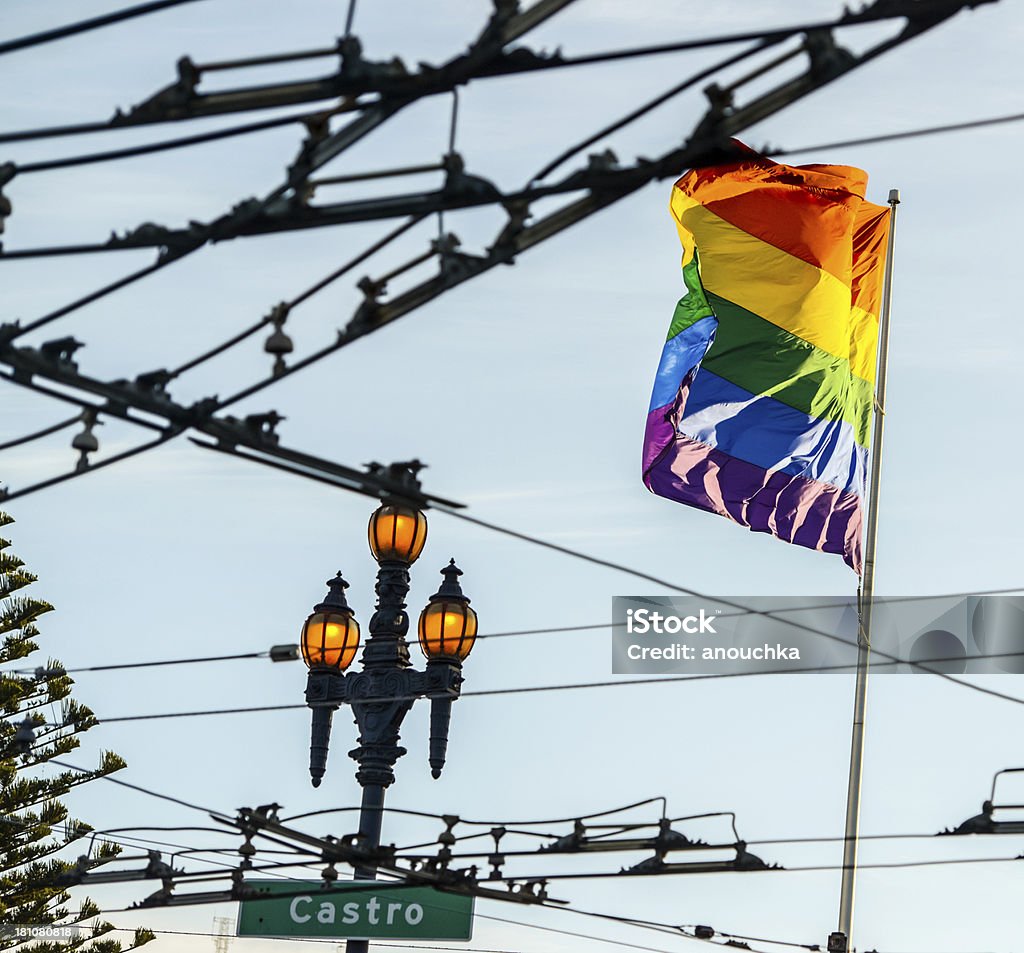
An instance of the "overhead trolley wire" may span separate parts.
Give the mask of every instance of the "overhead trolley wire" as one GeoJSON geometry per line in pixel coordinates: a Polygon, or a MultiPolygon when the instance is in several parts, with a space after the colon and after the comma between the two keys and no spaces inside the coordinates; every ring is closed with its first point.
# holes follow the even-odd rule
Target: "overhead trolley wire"
{"type": "Polygon", "coordinates": [[[196,0],[152,0],[152,1],[72,23],[18,38],[0,42],[0,55],[40,45],[86,32],[195,1],[196,0]]]}
{"type": "MultiPolygon", "coordinates": [[[[296,295],[284,304],[285,311],[289,313],[299,305],[311,298],[408,231],[422,220],[425,216],[413,216],[336,269],[296,295]]],[[[233,347],[272,322],[272,318],[269,314],[239,333],[198,356],[187,361],[169,372],[171,380],[217,356],[233,347]]],[[[235,400],[218,402],[217,409],[221,409],[235,400]]]]}
{"type": "Polygon", "coordinates": [[[553,171],[575,155],[609,135],[634,122],[664,103],[721,70],[734,65],[768,48],[779,40],[767,40],[756,46],[746,49],[711,66],[695,74],[622,117],[614,122],[562,152],[540,170],[531,180],[535,182],[544,179],[553,171]]]}
{"type": "Polygon", "coordinates": [[[43,429],[0,444],[0,452],[28,443],[60,431],[82,421],[82,418],[79,413],[73,416],[43,429]]]}
{"type": "Polygon", "coordinates": [[[7,493],[0,497],[0,501],[5,502],[15,499],[29,492],[33,492],[56,485],[75,478],[85,472],[92,472],[148,451],[167,442],[182,432],[180,428],[168,426],[157,438],[137,445],[94,462],[90,462],[87,468],[73,470],[38,482],[26,488],[7,493]]]}
{"type": "MultiPolygon", "coordinates": [[[[615,568],[620,571],[631,572],[627,567],[618,566],[607,561],[599,560],[577,552],[569,550],[565,547],[561,547],[538,540],[534,538],[532,541],[541,545],[546,545],[552,548],[587,560],[593,562],[607,566],[610,568],[615,568]]],[[[1004,695],[1000,693],[967,683],[961,682],[953,677],[941,672],[934,672],[944,678],[954,682],[954,683],[966,685],[973,690],[980,691],[984,693],[993,695],[1015,701],[1019,701],[1021,700],[1004,695]]],[[[306,366],[314,360],[318,359],[326,354],[328,352],[326,348],[325,350],[313,355],[313,356],[302,361],[288,369],[289,372],[306,366]]],[[[24,329],[18,329],[17,334],[20,334],[31,328],[38,327],[43,320],[52,320],[58,315],[55,313],[38,320],[24,329]]],[[[263,382],[253,387],[241,392],[234,397],[229,399],[239,399],[243,396],[254,391],[262,386],[267,386],[267,382],[263,382]]],[[[790,622],[798,628],[803,628],[832,639],[836,639],[839,641],[843,641],[827,633],[823,633],[806,626],[800,626],[799,624],[790,622]]],[[[646,574],[642,574],[633,572],[632,574],[636,575],[640,578],[644,578],[652,581],[656,581],[660,584],[664,584],[664,582],[656,579],[657,578],[646,574]]],[[[701,595],[695,591],[676,586],[671,586],[679,591],[686,592],[693,595],[701,595]]],[[[524,534],[517,533],[513,531],[507,531],[511,534],[523,539],[529,538],[524,534]]],[[[323,161],[324,161],[336,154],[336,150],[327,150],[331,154],[323,156],[323,161]]],[[[909,663],[917,666],[916,667],[928,670],[916,662],[909,663]]],[[[473,518],[466,517],[462,514],[453,514],[468,519],[475,521],[473,518]]],[[[71,475],[66,475],[57,479],[69,479],[71,475]]],[[[875,52],[876,54],[879,49],[886,48],[884,44],[883,47],[876,48],[875,52]]],[[[481,521],[476,521],[481,525],[488,525],[481,521]]],[[[375,125],[378,120],[374,120],[370,126],[375,125]]],[[[351,144],[352,138],[350,136],[347,144],[351,144]]],[[[495,529],[499,529],[491,524],[490,528],[495,529]]],[[[523,28],[518,30],[519,33],[524,32],[523,28]]],[[[877,653],[885,657],[885,653],[877,653]]],[[[550,11],[546,11],[547,15],[550,15],[550,11]]],[[[760,613],[766,615],[770,615],[767,613],[760,613]]],[[[263,200],[265,205],[267,200],[263,200]]],[[[442,512],[447,511],[442,508],[442,512]]],[[[518,31],[512,31],[515,33],[518,31]]]]}
{"type": "MultiPolygon", "coordinates": [[[[14,175],[19,176],[74,167],[83,165],[138,157],[208,143],[299,123],[324,115],[324,109],[314,112],[308,112],[239,125],[197,134],[117,149],[14,164],[14,175]]],[[[0,133],[0,144],[6,137],[0,133]]],[[[333,113],[339,110],[327,110],[333,113]]]]}
{"type": "MultiPolygon", "coordinates": [[[[433,87],[428,90],[419,90],[388,99],[383,98],[368,107],[359,118],[326,138],[302,158],[302,171],[297,178],[301,180],[358,142],[406,106],[424,97],[433,87]]],[[[497,51],[490,49],[494,42],[486,31],[466,53],[455,57],[455,76],[464,75],[469,79],[506,47],[538,24],[548,19],[577,0],[539,0],[533,6],[508,19],[503,26],[497,51]]],[[[144,268],[11,331],[7,335],[8,342],[46,325],[94,301],[149,275],[205,245],[211,236],[204,232],[185,246],[144,268]]],[[[281,198],[297,184],[294,165],[285,182],[252,206],[247,207],[245,215],[250,216],[281,198]]]]}
{"type": "MultiPolygon", "coordinates": [[[[693,939],[707,939],[686,932],[690,927],[644,920],[550,904],[540,904],[548,909],[561,909],[583,916],[603,919],[625,925],[655,930],[659,932],[670,932],[682,938],[693,939]]],[[[961,858],[930,860],[913,860],[871,863],[862,865],[865,869],[889,869],[931,866],[946,866],[976,863],[1000,863],[1023,860],[1023,856],[1011,857],[979,858],[961,858]]],[[[262,865],[254,869],[258,872],[272,873],[281,869],[309,866],[317,861],[300,859],[306,853],[297,849],[294,858],[280,863],[262,865]]],[[[198,805],[136,785],[119,782],[109,776],[106,778],[143,793],[208,813],[218,814],[198,805]]],[[[765,942],[775,945],[784,945],[796,948],[815,949],[814,945],[794,943],[790,941],[773,940],[765,938],[757,938],[730,934],[715,930],[715,933],[725,939],[753,940],[757,942],[765,942]]],[[[544,875],[546,880],[589,879],[600,877],[606,878],[622,876],[621,871],[604,874],[596,873],[544,875]]],[[[809,872],[830,871],[841,869],[841,865],[808,865],[803,867],[768,868],[777,872],[809,872]]],[[[639,802],[619,808],[583,816],[587,818],[608,816],[635,808],[651,801],[639,802]]],[[[223,875],[202,872],[182,875],[194,881],[220,879],[223,875]]],[[[438,815],[430,815],[423,812],[404,811],[392,808],[388,812],[411,813],[438,819],[438,815]]],[[[220,865],[217,861],[196,857],[197,862],[213,865],[220,865]]],[[[218,849],[207,850],[198,848],[185,848],[196,853],[217,852],[218,849]]],[[[319,812],[310,812],[306,815],[298,815],[290,820],[330,812],[329,810],[319,812]]],[[[54,763],[76,770],[81,771],[82,769],[55,760],[54,763]]],[[[292,880],[297,879],[281,873],[285,879],[292,880]]],[[[785,843],[788,839],[778,839],[775,843],[785,843]]],[[[95,832],[95,836],[102,837],[105,832],[95,832]]],[[[878,837],[899,836],[905,835],[877,835],[878,837]]],[[[125,911],[104,911],[107,912],[125,912],[133,908],[125,908],[125,911]]],[[[505,880],[522,878],[512,878],[504,877],[498,879],[505,880]]],[[[396,879],[400,875],[396,872],[392,874],[396,879]]],[[[453,859],[459,860],[461,855],[456,855],[453,859]]],[[[140,840],[140,838],[126,838],[124,840],[135,839],[140,840]]],[[[474,822],[482,824],[491,822],[474,822]]],[[[230,815],[222,814],[223,818],[230,815]]],[[[550,823],[542,821],[537,823],[550,823]]],[[[655,801],[663,799],[651,799],[655,801]]],[[[518,921],[508,921],[514,923],[518,921]]]]}
{"type": "MultiPolygon", "coordinates": [[[[902,18],[907,15],[901,11],[891,12],[877,5],[874,9],[846,15],[836,20],[818,22],[640,47],[602,51],[574,56],[541,56],[528,60],[522,57],[491,64],[472,77],[478,79],[555,69],[592,65],[752,41],[776,43],[801,33],[814,32],[902,18]]],[[[195,65],[199,72],[256,67],[318,58],[337,57],[341,51],[338,46],[260,55],[233,60],[195,65]]],[[[92,122],[60,127],[32,129],[0,134],[0,143],[108,131],[120,131],[137,127],[143,123],[92,122]]],[[[167,0],[162,4],[147,4],[131,9],[143,12],[152,12],[146,9],[189,2],[193,0],[167,0]]],[[[146,123],[178,120],[169,118],[164,120],[151,120],[146,123]]],[[[276,108],[272,106],[258,106],[253,109],[276,108]]],[[[8,42],[18,43],[30,37],[8,42]]],[[[366,92],[376,92],[371,86],[366,92]]],[[[448,92],[440,88],[437,93],[448,92]]],[[[187,118],[208,118],[203,116],[187,118]]]]}

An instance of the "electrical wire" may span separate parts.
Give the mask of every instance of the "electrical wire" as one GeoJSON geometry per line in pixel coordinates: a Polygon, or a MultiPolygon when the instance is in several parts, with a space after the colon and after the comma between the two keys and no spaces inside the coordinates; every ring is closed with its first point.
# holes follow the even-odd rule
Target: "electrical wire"
{"type": "MultiPolygon", "coordinates": [[[[645,921],[575,908],[541,904],[550,909],[562,909],[581,916],[592,917],[613,921],[621,924],[667,932],[689,939],[707,939],[685,933],[686,927],[652,921],[645,921]]],[[[890,869],[932,866],[944,866],[983,863],[1000,863],[1024,859],[1024,857],[1016,857],[939,859],[928,861],[908,861],[886,862],[858,865],[865,869],[890,869]]],[[[728,940],[732,938],[745,940],[749,939],[758,942],[765,942],[775,945],[785,945],[797,948],[814,949],[814,945],[800,944],[789,941],[774,940],[765,938],[756,938],[724,933],[716,930],[716,934],[728,940]]],[[[804,872],[832,871],[842,869],[842,865],[810,865],[801,867],[779,868],[768,868],[773,871],[804,872]]],[[[141,792],[200,810],[208,812],[205,808],[135,785],[125,785],[141,792]]],[[[548,880],[563,879],[580,879],[602,877],[622,876],[621,872],[608,874],[584,874],[546,875],[544,879],[548,880]]],[[[298,863],[297,860],[260,866],[256,870],[269,872],[283,867],[308,866],[308,864],[298,863]]],[[[622,812],[652,801],[648,800],[619,808],[593,814],[586,817],[599,817],[622,812]]],[[[197,874],[199,879],[209,879],[218,875],[197,874]]],[[[207,859],[195,858],[201,862],[209,864],[218,863],[207,859]]],[[[502,880],[523,879],[519,878],[501,878],[502,880]]],[[[77,770],[83,770],[69,765],[63,765],[77,770]]],[[[193,849],[197,852],[211,852],[193,849]]],[[[425,812],[406,812],[421,814],[425,812]]],[[[103,836],[99,831],[96,836],[103,836]]],[[[478,822],[483,824],[493,822],[478,822]]],[[[290,880],[295,878],[285,877],[290,880]]]]}
{"type": "MultiPolygon", "coordinates": [[[[138,662],[73,667],[53,666],[43,670],[46,676],[55,676],[132,669],[240,660],[262,659],[271,657],[268,650],[226,655],[157,660],[138,662]]],[[[37,669],[24,668],[9,670],[12,674],[33,675],[37,674],[37,669]]]]}
{"type": "MultiPolygon", "coordinates": [[[[280,374],[274,375],[242,390],[220,403],[220,407],[224,407],[251,395],[271,385],[281,378],[311,365],[332,353],[348,342],[343,337],[337,342],[317,352],[286,369],[280,374]]],[[[268,319],[264,318],[252,326],[206,354],[184,365],[179,371],[193,367],[239,342],[244,340],[261,327],[266,325],[268,319]]],[[[65,308],[45,316],[29,327],[33,328],[61,316],[116,288],[118,284],[104,289],[92,296],[82,299],[65,308]]],[[[140,272],[125,281],[134,280],[145,273],[140,272]]],[[[990,121],[1008,121],[1014,117],[1003,117],[1003,119],[990,121]]],[[[26,492],[30,492],[43,487],[36,487],[26,492]]],[[[923,135],[928,130],[917,132],[923,135]]],[[[878,137],[871,137],[871,141],[875,141],[878,137]]],[[[317,478],[309,474],[303,474],[312,478],[317,478]]],[[[326,280],[332,280],[336,275],[326,280]]]]}
{"type": "MultiPolygon", "coordinates": [[[[472,698],[582,690],[635,687],[686,682],[715,681],[725,679],[785,674],[827,673],[831,672],[850,674],[854,666],[850,663],[836,665],[786,669],[782,671],[747,671],[646,677],[630,679],[622,678],[598,681],[462,691],[460,698],[472,698]]],[[[301,710],[308,707],[303,703],[287,703],[278,705],[267,705],[103,717],[97,716],[98,723],[106,724],[199,717],[301,710]]],[[[899,664],[919,667],[931,673],[924,665],[931,662],[963,661],[963,655],[922,660],[918,662],[893,657],[892,661],[875,663],[875,668],[899,664]]],[[[953,679],[954,683],[978,690],[1006,701],[1024,705],[1024,698],[1007,695],[953,679]]],[[[361,702],[415,700],[418,696],[387,696],[379,699],[367,698],[361,702]]],[[[990,657],[1021,656],[1020,652],[996,654],[990,657]]]]}
{"type": "MultiPolygon", "coordinates": [[[[943,859],[865,863],[857,862],[857,869],[895,869],[927,867],[956,866],[974,864],[997,864],[1015,862],[1024,862],[1024,854],[1011,857],[951,858],[943,859]]],[[[648,878],[654,876],[685,875],[683,871],[670,870],[654,873],[631,873],[627,871],[554,873],[545,873],[541,879],[547,882],[578,880],[606,880],[625,877],[632,878],[648,878]]],[[[836,872],[845,869],[841,863],[790,867],[770,866],[747,870],[742,870],[725,866],[719,869],[701,870],[700,874],[767,874],[836,872]]],[[[491,882],[517,882],[525,878],[519,875],[491,877],[491,882]]],[[[710,845],[706,850],[732,849],[736,845],[710,845]]],[[[570,912],[582,912],[570,907],[550,907],[554,909],[564,909],[570,912]]]]}
{"type": "MultiPolygon", "coordinates": [[[[649,946],[552,927],[476,912],[475,918],[488,920],[537,930],[543,932],[576,937],[654,953],[671,953],[671,951],[649,946]]],[[[703,939],[681,932],[677,927],[610,915],[601,915],[562,906],[540,904],[546,909],[566,910],[617,922],[623,926],[637,927],[654,930],[684,939],[703,939]]],[[[391,889],[405,885],[403,881],[383,879],[379,881],[383,887],[391,889]]],[[[100,910],[100,914],[107,914],[129,912],[138,913],[136,907],[100,910]]],[[[347,888],[340,888],[346,892],[357,892],[359,888],[347,888]]],[[[285,875],[286,879],[299,883],[304,882],[285,875]]],[[[306,938],[274,938],[278,939],[293,939],[307,942],[306,938]]]]}
{"type": "MultiPolygon", "coordinates": [[[[91,673],[104,671],[239,660],[264,659],[272,657],[268,649],[234,654],[114,663],[97,666],[60,666],[44,670],[53,675],[91,673]]],[[[625,627],[625,622],[540,628],[478,633],[475,638],[479,640],[557,634],[573,634],[602,629],[625,627]]],[[[884,598],[885,604],[1016,594],[1024,591],[1024,585],[1011,588],[884,598]]],[[[935,657],[919,660],[925,663],[960,661],[966,662],[1019,656],[1023,652],[1008,652],[960,656],[935,657]]],[[[827,608],[843,608],[850,604],[850,599],[831,604],[811,606],[793,606],[771,609],[773,613],[794,612],[827,608]]],[[[718,618],[744,617],[753,614],[755,610],[722,613],[718,618]]],[[[762,672],[757,674],[807,673],[820,670],[802,668],[783,671],[762,672]]],[[[40,670],[36,668],[9,669],[9,674],[34,675],[40,670]]],[[[900,660],[878,665],[910,664],[900,660]]],[[[732,677],[724,673],[712,673],[732,677]]]]}
{"type": "MultiPolygon", "coordinates": [[[[436,505],[436,510],[463,521],[596,565],[623,573],[707,601],[712,601],[731,608],[783,622],[792,627],[846,646],[851,644],[839,636],[789,619],[779,619],[770,611],[752,609],[727,599],[716,598],[689,587],[682,586],[650,574],[509,528],[497,525],[443,505],[436,505]]],[[[874,654],[890,662],[907,664],[918,670],[936,675],[942,679],[976,692],[1019,704],[1024,704],[1024,699],[968,682],[944,672],[932,669],[918,661],[902,659],[878,649],[872,649],[874,654]]]]}
{"type": "MultiPolygon", "coordinates": [[[[905,17],[906,13],[886,11],[877,7],[855,16],[813,23],[808,23],[772,29],[726,34],[698,39],[565,56],[558,52],[553,55],[537,57],[528,61],[524,58],[511,62],[497,64],[479,78],[484,78],[515,73],[591,65],[656,55],[669,54],[757,40],[781,41],[800,33],[815,32],[853,26],[905,17]]],[[[340,49],[335,46],[260,55],[211,63],[193,64],[198,73],[258,67],[321,58],[336,58],[340,49]]],[[[345,35],[350,35],[350,24],[347,19],[345,35]]]]}
{"type": "Polygon", "coordinates": [[[607,136],[634,122],[676,96],[719,71],[735,65],[778,42],[777,39],[763,42],[716,63],[681,82],[597,132],[565,150],[541,169],[530,181],[535,182],[545,179],[553,171],[570,158],[607,136]]]}
{"type": "MultiPolygon", "coordinates": [[[[965,863],[986,862],[980,859],[975,861],[964,861],[965,863]]],[[[941,130],[936,130],[926,131],[919,134],[928,134],[932,131],[945,131],[940,129],[941,130]]],[[[805,868],[808,869],[826,869],[824,868],[805,868]]],[[[1007,858],[1003,860],[1010,860],[1010,858],[1007,858]]],[[[896,866],[894,865],[886,865],[889,866],[896,866]]],[[[1014,700],[1020,700],[1018,699],[1011,699],[1014,700]]],[[[842,144],[847,144],[846,142],[842,144]]],[[[1001,697],[1006,697],[1005,695],[1001,697]]]]}
{"type": "MultiPolygon", "coordinates": [[[[93,163],[113,161],[153,154],[230,138],[304,122],[322,115],[323,110],[292,115],[230,127],[209,132],[180,137],[142,145],[20,164],[14,165],[14,175],[19,176],[80,166],[93,163]]],[[[6,139],[0,134],[0,143],[6,139]]]]}
{"type": "MultiPolygon", "coordinates": [[[[492,821],[488,820],[471,820],[459,817],[458,822],[467,826],[508,827],[571,823],[575,821],[590,820],[602,817],[612,816],[654,803],[662,803],[662,817],[665,813],[666,798],[662,795],[634,802],[618,807],[588,814],[580,814],[570,817],[549,819],[509,820],[492,821]]],[[[344,807],[319,810],[291,816],[284,819],[282,823],[290,823],[294,821],[332,813],[362,810],[358,807],[344,807]]],[[[381,810],[386,813],[394,811],[404,815],[425,817],[444,822],[445,816],[418,811],[382,807],[381,810]]]]}
{"type": "MultiPolygon", "coordinates": [[[[247,204],[245,213],[249,218],[281,198],[318,168],[354,145],[405,107],[427,95],[427,91],[421,89],[401,97],[381,101],[369,107],[361,117],[325,139],[309,152],[304,151],[290,169],[287,181],[253,205],[247,204]]],[[[176,248],[174,254],[165,256],[149,266],[38,318],[26,325],[7,330],[6,343],[10,344],[14,339],[65,316],[75,310],[156,271],[202,247],[211,236],[204,233],[184,247],[176,248]]],[[[503,31],[501,49],[576,0],[539,0],[531,8],[518,14],[509,22],[516,22],[515,28],[503,31]]],[[[468,53],[455,57],[454,73],[440,84],[445,90],[464,73],[467,82],[481,67],[497,55],[486,42],[481,48],[478,41],[468,53]]]]}
{"type": "Polygon", "coordinates": [[[877,144],[932,135],[972,130],[992,126],[1024,121],[1024,112],[1006,115],[940,125],[887,133],[847,140],[840,140],[822,144],[784,149],[769,149],[767,154],[777,157],[812,151],[821,151],[833,149],[877,144]]]}
{"type": "MultiPolygon", "coordinates": [[[[65,315],[150,273],[177,257],[157,263],[90,294],[44,316],[17,332],[24,333],[65,315]]],[[[275,382],[280,377],[306,367],[332,353],[346,342],[339,342],[318,352],[287,369],[284,374],[273,376],[242,390],[220,405],[224,406],[251,395],[275,382]]],[[[232,338],[211,352],[183,365],[184,370],[197,365],[245,339],[261,327],[265,326],[267,319],[263,319],[258,323],[232,338]]],[[[54,484],[50,480],[19,491],[18,495],[26,495],[54,484]]],[[[919,130],[911,134],[929,134],[935,131],[950,130],[957,127],[935,127],[930,130],[919,130]]],[[[1018,116],[978,121],[984,123],[1017,120],[1018,116]]],[[[62,479],[69,479],[78,474],[69,474],[62,479]]],[[[877,141],[879,137],[870,137],[870,141],[877,141]]],[[[847,140],[851,143],[857,140],[847,140]]]]}
{"type": "MultiPolygon", "coordinates": [[[[779,42],[800,33],[813,32],[905,17],[904,13],[875,8],[855,15],[830,21],[803,24],[788,27],[616,50],[610,50],[567,57],[558,54],[548,57],[537,57],[528,61],[522,58],[492,64],[473,78],[480,79],[544,70],[585,66],[752,41],[779,42]]],[[[290,53],[279,53],[211,64],[198,64],[195,68],[200,72],[277,64],[317,58],[336,57],[339,53],[338,46],[290,53]]],[[[26,130],[0,135],[0,143],[6,142],[107,131],[118,131],[127,128],[122,124],[96,122],[69,126],[26,130]]],[[[360,92],[370,92],[365,83],[358,88],[360,92]]],[[[169,118],[149,122],[181,121],[169,118]]],[[[168,0],[177,3],[191,2],[191,0],[168,0]]],[[[261,105],[254,109],[275,108],[261,105]]],[[[350,30],[346,28],[345,36],[351,36],[350,30]]],[[[444,93],[450,90],[440,89],[435,92],[444,93]]]]}
{"type": "Polygon", "coordinates": [[[79,413],[73,416],[43,429],[0,444],[0,452],[34,441],[67,428],[81,421],[82,417],[79,413]]]}
{"type": "Polygon", "coordinates": [[[51,29],[30,35],[6,41],[0,41],[0,55],[32,47],[86,32],[191,2],[196,0],[152,0],[152,1],[51,29]]]}
{"type": "Polygon", "coordinates": [[[157,259],[157,261],[76,299],[47,313],[23,326],[18,325],[18,335],[26,334],[45,326],[77,310],[160,270],[177,258],[157,259]]]}
{"type": "Polygon", "coordinates": [[[73,470],[57,476],[46,479],[14,491],[9,492],[0,487],[0,503],[4,503],[75,478],[85,472],[92,472],[110,465],[143,453],[163,444],[181,433],[181,428],[169,427],[161,435],[154,439],[97,461],[89,463],[87,467],[73,470]]]}
{"type": "MultiPolygon", "coordinates": [[[[289,312],[318,293],[384,248],[420,222],[424,216],[413,216],[336,269],[296,295],[284,304],[285,310],[289,312]]],[[[200,355],[187,361],[170,372],[170,377],[173,379],[217,356],[245,340],[257,331],[271,323],[272,318],[268,315],[239,333],[200,355]]],[[[219,409],[226,404],[218,403],[215,409],[219,409]]]]}
{"type": "MultiPolygon", "coordinates": [[[[846,836],[789,837],[749,839],[736,836],[736,843],[742,842],[746,846],[780,845],[785,846],[845,842],[846,836]]],[[[934,841],[938,838],[947,838],[952,835],[941,833],[901,833],[860,836],[858,840],[885,841],[924,840],[934,841]]],[[[603,837],[612,838],[608,843],[614,844],[614,835],[645,829],[656,829],[659,825],[656,821],[631,825],[619,831],[611,831],[606,834],[588,835],[589,842],[594,842],[603,837]]],[[[492,850],[484,852],[463,852],[452,854],[451,861],[465,861],[488,857],[494,854],[492,850]]],[[[537,850],[514,850],[503,848],[500,853],[506,858],[537,857],[537,850]]],[[[506,830],[505,834],[513,834],[558,840],[560,835],[547,833],[506,830]]],[[[400,856],[408,852],[438,845],[440,841],[435,840],[399,849],[400,856]]],[[[489,831],[455,838],[456,843],[491,836],[489,831]]],[[[735,844],[709,844],[699,849],[706,850],[733,848],[735,844]]],[[[799,868],[788,867],[774,869],[803,870],[843,869],[840,865],[834,868],[817,867],[799,868]]],[[[1017,832],[998,836],[1024,836],[1024,832],[1017,832]]],[[[729,812],[715,812],[707,817],[723,816],[729,812]]],[[[694,818],[672,819],[672,824],[694,818]]],[[[587,829],[598,828],[603,825],[587,825],[587,829]]],[[[571,850],[559,853],[570,854],[571,850]]]]}
{"type": "MultiPolygon", "coordinates": [[[[127,830],[152,829],[183,830],[201,830],[197,828],[176,828],[136,828],[114,829],[106,831],[90,831],[83,835],[102,840],[147,842],[162,845],[180,847],[181,851],[173,856],[193,856],[198,862],[234,870],[234,866],[222,862],[194,856],[205,853],[236,852],[229,848],[196,848],[127,835],[117,838],[111,835],[127,830]]],[[[460,819],[460,823],[469,825],[492,826],[496,824],[508,825],[560,823],[611,816],[653,803],[662,803],[662,811],[664,815],[664,798],[652,798],[615,808],[574,817],[543,820],[497,822],[493,821],[473,821],[460,819]]],[[[1003,862],[1019,858],[978,858],[954,860],[924,861],[911,861],[860,865],[864,867],[883,867],[887,868],[943,865],[955,863],[976,863],[1003,862]]],[[[109,776],[104,776],[109,780],[136,791],[216,816],[228,816],[193,803],[140,786],[120,781],[109,776]]],[[[295,849],[285,841],[279,841],[293,850],[293,859],[286,862],[264,865],[254,870],[269,873],[283,868],[308,866],[312,861],[299,861],[302,854],[315,854],[316,852],[295,849]]],[[[545,879],[581,879],[601,877],[620,876],[621,872],[611,874],[586,874],[546,875],[545,879]]],[[[388,813],[406,814],[425,817],[435,820],[445,820],[441,816],[419,811],[413,811],[396,808],[387,808],[388,813]]],[[[355,811],[360,809],[354,807],[322,810],[286,819],[286,822],[304,818],[342,811],[355,811]]],[[[822,871],[842,869],[833,865],[819,865],[785,869],[796,872],[822,871]]],[[[66,768],[86,773],[84,769],[52,759],[53,763],[66,768]]],[[[196,877],[207,879],[213,876],[200,873],[195,875],[182,874],[181,876],[196,877]]],[[[525,852],[512,852],[504,851],[505,856],[522,856],[525,852]]],[[[457,860],[478,855],[456,855],[453,859],[457,860]]],[[[228,835],[228,831],[202,828],[228,835]]],[[[917,835],[877,835],[881,836],[919,836],[917,835]]],[[[681,818],[680,820],[706,816],[695,815],[690,818],[681,818]]],[[[536,852],[528,852],[532,856],[536,856],[536,852]]],[[[773,842],[785,843],[784,839],[773,842]]],[[[505,880],[523,878],[501,878],[505,880]]],[[[268,838],[277,842],[278,838],[268,838]]],[[[783,941],[766,941],[776,943],[783,941]]],[[[290,880],[293,878],[281,875],[290,880]]]]}
{"type": "MultiPolygon", "coordinates": [[[[474,912],[474,918],[491,921],[557,935],[565,936],[613,945],[628,949],[644,951],[648,953],[676,953],[661,947],[656,947],[589,934],[536,924],[504,917],[474,912]]],[[[380,947],[384,948],[399,947],[407,949],[465,950],[469,953],[473,953],[473,949],[465,946],[453,947],[430,945],[411,945],[372,941],[371,948],[380,947]]],[[[275,941],[329,944],[338,946],[338,939],[326,940],[311,938],[285,937],[273,937],[275,941]]],[[[208,936],[212,934],[178,931],[152,930],[158,934],[208,936]]],[[[139,913],[135,907],[101,910],[102,915],[125,912],[139,913]]],[[[390,882],[382,881],[383,886],[387,886],[390,882]]],[[[488,951],[480,950],[475,953],[488,953],[488,951]]]]}
{"type": "MultiPolygon", "coordinates": [[[[205,814],[226,818],[232,815],[227,812],[223,812],[187,801],[177,797],[160,793],[145,787],[118,779],[108,774],[97,776],[101,779],[122,787],[201,812],[205,814]]],[[[91,770],[72,765],[52,757],[46,763],[54,764],[69,770],[77,771],[83,774],[93,774],[91,770]]]]}
{"type": "MultiPolygon", "coordinates": [[[[40,327],[152,273],[180,256],[157,261],[158,262],[87,295],[32,322],[24,328],[20,328],[17,333],[22,334],[40,327]]],[[[866,138],[861,140],[846,140],[843,145],[878,142],[894,138],[930,134],[1021,120],[1024,114],[1007,116],[866,138]]],[[[278,378],[307,367],[343,346],[346,341],[342,340],[304,359],[281,374],[266,379],[242,390],[220,404],[222,408],[275,383],[278,378]]],[[[269,321],[265,318],[211,351],[192,360],[178,369],[178,373],[198,365],[246,339],[269,321]]],[[[8,499],[38,491],[90,471],[77,471],[53,480],[47,480],[7,495],[8,499]]],[[[351,267],[349,263],[295,300],[302,300],[343,274],[351,267]]],[[[802,147],[789,152],[806,151],[802,147]]],[[[116,458],[121,460],[135,452],[116,458]]],[[[104,463],[116,462],[113,458],[104,463]]],[[[784,150],[775,154],[787,154],[784,150]]]]}

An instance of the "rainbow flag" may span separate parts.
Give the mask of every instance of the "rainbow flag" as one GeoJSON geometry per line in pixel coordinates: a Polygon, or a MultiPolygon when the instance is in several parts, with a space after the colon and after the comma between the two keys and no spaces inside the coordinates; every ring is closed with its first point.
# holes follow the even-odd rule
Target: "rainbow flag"
{"type": "Polygon", "coordinates": [[[861,523],[874,388],[878,323],[889,209],[865,202],[866,173],[851,167],[819,165],[786,167],[752,152],[737,164],[689,171],[674,184],[670,206],[683,247],[682,270],[686,293],[676,306],[654,385],[645,435],[643,479],[654,494],[725,516],[751,529],[809,548],[840,554],[855,571],[861,573],[861,523]]]}

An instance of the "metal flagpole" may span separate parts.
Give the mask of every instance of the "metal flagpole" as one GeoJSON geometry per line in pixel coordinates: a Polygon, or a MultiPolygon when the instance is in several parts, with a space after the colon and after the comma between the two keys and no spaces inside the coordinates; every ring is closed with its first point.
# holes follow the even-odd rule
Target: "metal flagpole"
{"type": "Polygon", "coordinates": [[[864,566],[859,598],[858,656],[854,698],[854,705],[838,932],[829,938],[828,953],[846,953],[851,948],[857,859],[864,741],[874,588],[874,578],[883,433],[884,427],[896,216],[900,200],[898,188],[889,191],[890,218],[884,277],[884,289],[879,328],[878,355],[871,449],[870,479],[866,515],[864,566]]]}

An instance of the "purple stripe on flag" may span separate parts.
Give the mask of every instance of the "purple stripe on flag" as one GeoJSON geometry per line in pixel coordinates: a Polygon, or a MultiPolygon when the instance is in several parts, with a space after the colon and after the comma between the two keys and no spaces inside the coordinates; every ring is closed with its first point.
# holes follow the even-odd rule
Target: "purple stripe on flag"
{"type": "Polygon", "coordinates": [[[736,458],[691,438],[676,434],[667,440],[665,431],[672,435],[671,408],[661,408],[649,414],[645,456],[644,483],[657,495],[725,516],[755,532],[765,532],[802,546],[841,555],[854,572],[861,573],[861,501],[858,496],[821,482],[766,469],[736,458]]]}

